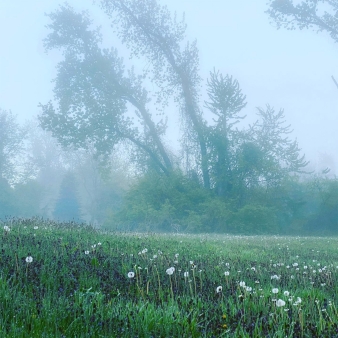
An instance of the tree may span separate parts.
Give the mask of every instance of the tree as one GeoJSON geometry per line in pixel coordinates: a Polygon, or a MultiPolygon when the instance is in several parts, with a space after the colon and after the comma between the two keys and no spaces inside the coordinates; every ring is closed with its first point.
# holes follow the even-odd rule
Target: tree
{"type": "Polygon", "coordinates": [[[207,89],[209,100],[205,102],[205,106],[215,115],[215,125],[209,128],[209,133],[208,144],[209,148],[212,176],[216,192],[220,196],[228,196],[232,189],[233,184],[234,166],[234,151],[238,140],[239,132],[233,128],[240,120],[246,118],[238,113],[246,106],[245,97],[242,93],[238,81],[227,75],[225,77],[215,70],[210,73],[210,78],[207,82],[207,89]]]}
{"type": "Polygon", "coordinates": [[[178,104],[183,118],[187,121],[186,125],[194,135],[199,149],[201,159],[200,167],[205,188],[210,188],[210,181],[208,164],[206,140],[204,128],[205,124],[198,101],[201,78],[198,74],[199,62],[198,51],[195,40],[192,44],[185,41],[186,24],[183,19],[178,21],[176,15],[172,18],[167,7],[159,5],[156,0],[142,0],[138,1],[128,0],[101,0],[101,6],[112,20],[118,35],[127,46],[131,48],[132,55],[147,57],[153,69],[151,80],[159,86],[157,101],[166,104],[171,95],[178,104]]]}
{"type": "Polygon", "coordinates": [[[62,181],[60,188],[59,196],[56,202],[54,210],[54,218],[61,221],[80,221],[81,219],[80,210],[80,206],[78,201],[77,192],[77,184],[76,179],[74,174],[69,172],[65,174],[65,175],[62,181]]]}
{"type": "Polygon", "coordinates": [[[16,160],[20,154],[23,148],[24,133],[17,122],[15,116],[11,112],[0,109],[0,178],[6,179],[7,181],[11,183],[18,179],[19,173],[15,164],[16,160]]]}
{"type": "MultiPolygon", "coordinates": [[[[336,43],[338,41],[338,0],[307,0],[295,5],[292,0],[270,0],[270,6],[267,12],[272,20],[277,24],[277,29],[284,27],[290,30],[295,30],[297,25],[301,29],[313,29],[319,32],[326,31],[336,43]]],[[[332,75],[332,79],[338,89],[338,83],[332,75]]]]}
{"type": "Polygon", "coordinates": [[[94,145],[99,153],[109,153],[116,144],[123,140],[129,140],[141,151],[149,157],[156,169],[168,174],[172,167],[172,163],[162,142],[161,135],[165,129],[165,124],[162,120],[155,124],[147,107],[150,100],[147,92],[142,86],[143,77],[135,75],[133,69],[126,72],[121,58],[118,57],[116,49],[100,49],[100,35],[98,30],[91,30],[91,21],[85,13],[78,14],[66,5],[50,15],[52,22],[48,27],[53,30],[45,40],[45,47],[47,51],[54,48],[63,49],[64,53],[64,60],[59,63],[54,92],[58,106],[56,110],[51,102],[41,106],[43,112],[40,118],[41,126],[45,129],[51,131],[63,146],[85,147],[89,140],[94,145]],[[136,116],[143,127],[144,133],[134,124],[134,120],[127,115],[127,105],[133,106],[136,116]]]}
{"type": "Polygon", "coordinates": [[[301,29],[315,28],[318,32],[323,31],[327,31],[335,42],[338,42],[338,21],[337,17],[338,9],[338,0],[307,0],[295,5],[292,0],[270,0],[270,7],[267,12],[276,24],[278,29],[283,26],[292,31],[297,26],[301,29]]]}

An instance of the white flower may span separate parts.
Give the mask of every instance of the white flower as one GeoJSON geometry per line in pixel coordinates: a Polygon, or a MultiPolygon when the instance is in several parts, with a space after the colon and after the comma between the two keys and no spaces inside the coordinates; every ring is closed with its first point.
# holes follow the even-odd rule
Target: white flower
{"type": "Polygon", "coordinates": [[[157,255],[153,255],[153,259],[156,259],[157,257],[157,255]]]}
{"type": "Polygon", "coordinates": [[[277,275],[273,275],[272,277],[271,275],[271,279],[275,279],[278,280],[281,278],[277,275]]]}
{"type": "Polygon", "coordinates": [[[251,267],[251,270],[256,271],[256,268],[255,267],[251,267]]]}
{"type": "Polygon", "coordinates": [[[178,258],[179,254],[177,252],[175,255],[175,258],[178,258]]]}
{"type": "Polygon", "coordinates": [[[174,264],[178,264],[178,261],[176,260],[175,259],[174,264]]]}
{"type": "Polygon", "coordinates": [[[290,293],[288,292],[290,291],[284,291],[284,295],[287,297],[288,297],[290,293]]]}
{"type": "Polygon", "coordinates": [[[32,263],[33,262],[33,258],[31,256],[27,256],[25,260],[26,260],[27,263],[32,263]]]}
{"type": "Polygon", "coordinates": [[[9,227],[5,225],[4,227],[3,227],[6,232],[9,232],[11,230],[10,227],[9,227]]]}
{"type": "Polygon", "coordinates": [[[34,226],[34,230],[37,230],[38,228],[38,226],[34,226]]]}
{"type": "Polygon", "coordinates": [[[135,274],[132,270],[131,272],[128,273],[128,278],[134,278],[135,274]]]}
{"type": "Polygon", "coordinates": [[[143,254],[147,253],[148,249],[146,248],[142,250],[142,254],[143,254]]]}
{"type": "Polygon", "coordinates": [[[246,291],[251,292],[252,291],[252,287],[246,286],[246,291]]]}
{"type": "Polygon", "coordinates": [[[190,265],[193,265],[195,263],[192,261],[190,261],[190,265]]]}
{"type": "Polygon", "coordinates": [[[285,301],[281,299],[278,299],[276,302],[276,306],[279,307],[285,306],[285,301]]]}
{"type": "Polygon", "coordinates": [[[175,269],[174,267],[171,267],[167,269],[166,272],[168,275],[172,275],[174,273],[175,269]]]}
{"type": "Polygon", "coordinates": [[[229,271],[225,271],[224,274],[225,276],[229,276],[230,272],[229,274],[229,271]]]}
{"type": "Polygon", "coordinates": [[[246,282],[242,281],[238,284],[242,287],[245,287],[245,283],[246,282]]]}
{"type": "Polygon", "coordinates": [[[85,253],[87,255],[90,253],[88,252],[90,251],[86,250],[85,253]]]}
{"type": "Polygon", "coordinates": [[[99,246],[101,246],[103,244],[100,242],[96,244],[99,246]]]}
{"type": "Polygon", "coordinates": [[[293,267],[297,267],[298,265],[298,263],[293,263],[292,265],[293,267]]]}
{"type": "Polygon", "coordinates": [[[279,290],[277,289],[279,288],[273,288],[272,291],[272,293],[277,294],[279,290]]]}
{"type": "Polygon", "coordinates": [[[188,277],[189,276],[189,272],[184,272],[184,277],[188,277]]]}
{"type": "Polygon", "coordinates": [[[216,289],[217,294],[218,293],[222,292],[222,286],[218,286],[216,289]]]}
{"type": "Polygon", "coordinates": [[[96,248],[96,244],[95,244],[91,246],[93,249],[96,248]]]}

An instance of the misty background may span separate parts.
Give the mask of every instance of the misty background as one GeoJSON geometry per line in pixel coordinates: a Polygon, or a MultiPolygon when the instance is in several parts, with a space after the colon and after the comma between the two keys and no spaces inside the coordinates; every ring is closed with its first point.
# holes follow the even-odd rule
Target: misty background
{"type": "MultiPolygon", "coordinates": [[[[326,179],[335,180],[337,171],[338,119],[338,90],[331,77],[338,79],[337,58],[337,46],[326,32],[316,33],[311,30],[294,30],[278,29],[266,13],[268,6],[264,1],[254,3],[248,0],[230,3],[218,1],[174,1],[163,0],[159,2],[167,6],[173,15],[175,11],[180,19],[184,12],[187,26],[186,36],[189,41],[196,40],[199,53],[199,74],[202,79],[200,102],[207,100],[206,81],[214,69],[237,80],[247,103],[240,113],[248,117],[238,124],[244,128],[257,121],[257,107],[264,109],[268,105],[278,111],[283,109],[286,125],[291,125],[290,140],[297,139],[300,150],[299,155],[305,154],[305,161],[310,161],[305,170],[312,173],[313,180],[305,187],[299,182],[283,183],[284,190],[276,205],[243,209],[263,197],[250,177],[243,180],[251,193],[245,193],[245,198],[239,202],[226,195],[219,206],[223,211],[225,201],[230,214],[222,216],[242,224],[251,212],[270,215],[272,220],[282,217],[285,224],[293,217],[297,218],[292,227],[297,230],[306,225],[311,230],[319,216],[310,215],[310,211],[319,212],[319,194],[303,211],[302,217],[297,214],[316,184],[328,184],[327,192],[333,189],[326,179]],[[297,203],[298,209],[286,212],[283,208],[297,203]],[[289,212],[293,216],[283,217],[289,212]]],[[[48,2],[34,0],[28,3],[24,1],[4,2],[0,4],[1,51],[0,74],[0,108],[6,112],[11,112],[13,136],[19,125],[23,126],[28,140],[25,144],[26,153],[13,160],[3,177],[11,184],[2,193],[5,202],[13,192],[12,200],[19,199],[25,207],[19,212],[20,216],[33,216],[32,209],[41,216],[62,219],[62,214],[67,211],[76,218],[98,224],[115,220],[116,210],[123,211],[130,202],[135,208],[135,214],[125,216],[124,222],[128,221],[136,227],[139,222],[147,229],[155,222],[173,225],[181,217],[171,217],[177,212],[174,201],[164,197],[162,206],[136,204],[143,198],[154,195],[156,189],[149,181],[148,162],[138,157],[130,146],[121,144],[110,154],[104,167],[95,158],[95,150],[92,145],[87,149],[63,149],[49,133],[39,128],[37,118],[42,112],[39,103],[45,104],[52,99],[57,64],[63,60],[63,54],[56,49],[45,53],[43,41],[50,31],[45,27],[51,21],[47,14],[57,9],[62,2],[48,2]],[[35,207],[27,202],[35,193],[39,197],[35,207]],[[141,211],[149,207],[145,217],[141,211]]],[[[101,26],[104,47],[116,47],[127,66],[134,66],[139,73],[149,68],[149,62],[145,58],[129,59],[129,52],[110,27],[110,20],[97,5],[99,1],[73,1],[67,3],[77,11],[87,10],[95,26],[101,26]]],[[[170,102],[164,111],[168,116],[168,130],[162,138],[173,163],[177,163],[182,135],[182,123],[174,102],[170,102]]],[[[187,182],[188,189],[192,195],[202,193],[200,201],[190,201],[182,212],[187,217],[184,229],[200,231],[206,221],[200,218],[193,209],[201,202],[205,206],[210,202],[214,207],[215,201],[187,182]]],[[[175,176],[163,196],[177,193],[176,189],[185,179],[175,176]]],[[[213,115],[203,107],[205,121],[212,123],[213,115]]],[[[8,204],[6,216],[15,215],[16,206],[8,204]]],[[[158,186],[168,186],[163,177],[158,177],[158,186]]],[[[182,176],[193,180],[189,169],[182,176]]],[[[271,222],[264,219],[265,229],[269,228],[271,222]]],[[[153,83],[147,82],[151,91],[153,83]]],[[[331,207],[336,204],[334,196],[331,207]]],[[[336,214],[331,215],[336,222],[336,214]]],[[[157,108],[153,102],[151,108],[157,108]]],[[[195,180],[201,182],[201,176],[195,180]]]]}
{"type": "MultiPolygon", "coordinates": [[[[255,107],[261,107],[268,103],[277,109],[284,108],[287,121],[291,124],[300,146],[314,167],[330,167],[332,172],[336,172],[338,136],[337,130],[338,120],[338,101],[337,90],[331,78],[332,74],[338,78],[337,60],[338,52],[337,46],[325,32],[317,34],[310,30],[299,30],[289,31],[285,29],[277,30],[265,12],[267,8],[266,2],[245,0],[238,2],[227,2],[215,0],[199,1],[179,0],[161,1],[173,12],[176,11],[179,16],[185,12],[188,40],[196,39],[200,54],[201,76],[205,79],[214,67],[222,72],[234,76],[239,82],[248,102],[243,112],[254,120],[255,107]]],[[[51,12],[63,2],[50,2],[34,0],[29,2],[19,1],[2,1],[0,5],[0,28],[3,33],[0,37],[1,51],[0,76],[0,102],[3,109],[12,111],[22,122],[37,115],[39,111],[37,106],[39,102],[46,102],[52,98],[52,80],[56,73],[55,66],[59,60],[58,53],[45,54],[42,41],[47,33],[45,26],[49,19],[43,14],[51,12]]],[[[89,11],[95,25],[102,25],[107,40],[117,42],[109,28],[109,22],[103,12],[87,0],[76,1],[72,0],[67,2],[76,9],[89,11]]],[[[168,135],[171,141],[177,141],[176,129],[173,125],[168,135]]],[[[128,55],[120,54],[128,60],[128,55]]]]}

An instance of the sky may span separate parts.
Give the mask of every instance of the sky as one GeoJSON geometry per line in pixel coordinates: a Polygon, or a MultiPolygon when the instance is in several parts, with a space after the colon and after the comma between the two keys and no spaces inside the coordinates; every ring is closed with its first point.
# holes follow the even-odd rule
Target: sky
{"type": "MultiPolygon", "coordinates": [[[[277,110],[284,109],[286,121],[293,129],[292,138],[297,138],[302,151],[317,169],[328,165],[338,175],[338,90],[330,77],[334,75],[338,81],[338,45],[333,42],[327,33],[316,33],[310,30],[299,31],[277,30],[265,12],[267,8],[266,0],[243,0],[239,1],[219,0],[161,0],[172,12],[176,11],[179,16],[184,12],[187,25],[187,37],[191,40],[197,39],[197,43],[200,53],[200,74],[205,82],[209,73],[214,68],[237,79],[248,103],[244,111],[250,121],[255,121],[256,107],[264,107],[268,104],[277,110]]],[[[21,122],[34,117],[40,113],[38,104],[48,102],[53,96],[51,80],[56,76],[55,68],[58,60],[57,55],[44,53],[42,41],[48,32],[45,27],[49,20],[45,15],[56,8],[64,1],[26,0],[3,1],[0,4],[0,81],[0,108],[13,111],[21,122]]],[[[89,0],[69,0],[68,3],[76,9],[87,9],[97,25],[106,22],[105,15],[89,0]]],[[[169,138],[177,140],[178,135],[171,131],[169,138]]],[[[177,130],[174,124],[168,130],[177,130]]],[[[104,33],[109,32],[106,26],[104,33]]]]}

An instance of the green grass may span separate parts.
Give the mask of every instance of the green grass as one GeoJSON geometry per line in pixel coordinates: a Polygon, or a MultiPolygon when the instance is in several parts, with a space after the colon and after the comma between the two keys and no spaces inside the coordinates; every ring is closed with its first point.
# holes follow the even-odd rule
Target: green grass
{"type": "Polygon", "coordinates": [[[338,238],[204,235],[103,233],[89,227],[36,220],[19,220],[5,223],[11,230],[0,229],[0,337],[239,337],[338,337],[337,291],[338,287],[338,238]],[[176,270],[170,275],[165,272],[172,266],[176,270]],[[34,259],[30,264],[25,261],[30,256],[34,259]],[[133,278],[128,278],[129,271],[135,274],[133,278]],[[285,306],[276,306],[282,303],[279,299],[285,301],[285,306]],[[222,292],[215,291],[221,285],[222,292]],[[271,292],[277,287],[278,294],[271,292]]]}

